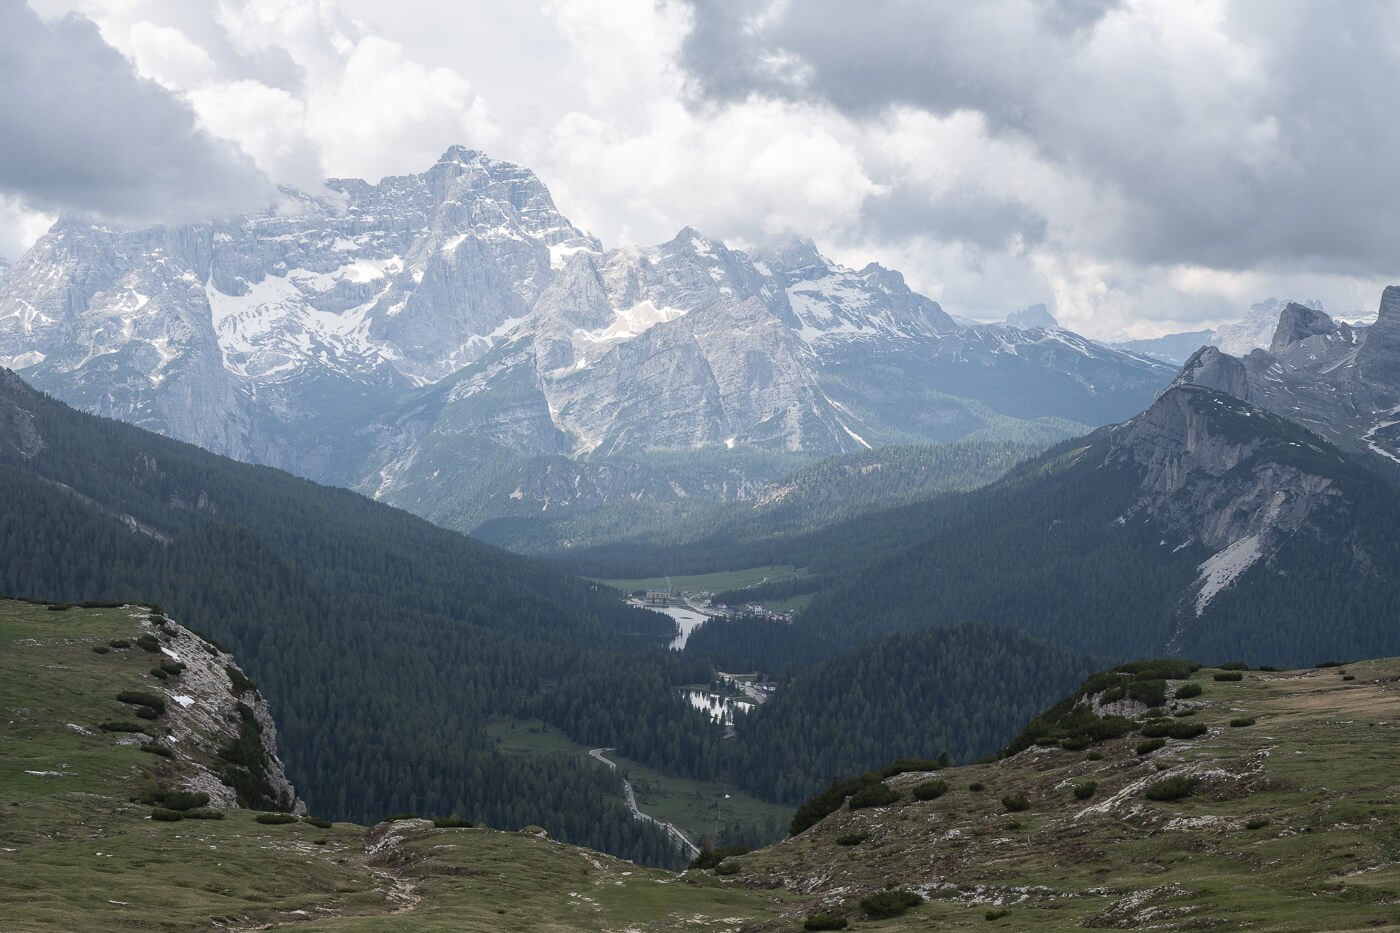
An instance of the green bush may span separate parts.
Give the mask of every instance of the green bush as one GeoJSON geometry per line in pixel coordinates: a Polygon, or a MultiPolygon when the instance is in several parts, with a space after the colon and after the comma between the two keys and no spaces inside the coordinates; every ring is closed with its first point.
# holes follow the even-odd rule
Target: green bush
{"type": "Polygon", "coordinates": [[[317,828],[326,829],[331,828],[333,824],[331,821],[309,815],[302,817],[302,821],[317,828]]]}
{"type": "Polygon", "coordinates": [[[1174,717],[1178,719],[1189,718],[1194,716],[1198,713],[1196,709],[1184,709],[1174,712],[1174,717]]]}
{"type": "Polygon", "coordinates": [[[1246,727],[1254,725],[1256,721],[1255,717],[1238,717],[1230,720],[1229,725],[1232,727],[1246,727]]]}
{"type": "Polygon", "coordinates": [[[1105,705],[1117,702],[1125,696],[1125,689],[1121,686],[1117,686],[1109,689],[1102,694],[1100,698],[1100,704],[1105,705]]]}
{"type": "Polygon", "coordinates": [[[747,846],[735,844],[720,847],[703,849],[689,865],[688,868],[701,870],[712,869],[716,867],[727,857],[744,855],[751,851],[747,846]]]}
{"type": "Polygon", "coordinates": [[[1261,672],[1278,672],[1282,669],[1273,665],[1258,665],[1257,670],[1261,672]]]}
{"type": "Polygon", "coordinates": [[[404,820],[415,820],[419,818],[417,813],[410,811],[393,814],[384,818],[379,822],[392,822],[404,820]]]}
{"type": "Polygon", "coordinates": [[[144,743],[139,746],[139,751],[158,755],[168,759],[173,758],[173,751],[156,743],[144,743]]]}
{"type": "Polygon", "coordinates": [[[1347,674],[1342,676],[1342,681],[1353,681],[1356,679],[1354,675],[1347,674]]]}
{"type": "Polygon", "coordinates": [[[209,794],[202,792],[192,792],[159,790],[148,796],[146,801],[174,811],[184,811],[206,806],[209,802],[209,794]]]}
{"type": "Polygon", "coordinates": [[[259,813],[255,818],[257,823],[269,825],[279,825],[299,822],[298,818],[290,813],[276,812],[259,813]]]}
{"type": "Polygon", "coordinates": [[[884,919],[900,916],[909,909],[920,904],[924,901],[917,893],[902,889],[888,889],[867,896],[861,899],[860,906],[872,919],[884,919]]]}
{"type": "Polygon", "coordinates": [[[948,785],[946,781],[939,779],[921,782],[912,788],[912,793],[915,799],[922,801],[934,800],[946,793],[948,789],[948,785]]]}
{"type": "Polygon", "coordinates": [[[1175,801],[1192,795],[1195,791],[1198,783],[1196,779],[1178,775],[1161,780],[1149,786],[1144,794],[1148,799],[1156,801],[1175,801]]]}
{"type": "Polygon", "coordinates": [[[166,671],[159,667],[151,669],[148,673],[159,680],[167,679],[169,675],[166,671]]]}
{"type": "Polygon", "coordinates": [[[1214,674],[1214,680],[1218,682],[1236,682],[1243,680],[1243,674],[1239,671],[1226,671],[1214,674]]]}
{"type": "Polygon", "coordinates": [[[179,677],[186,669],[186,665],[182,663],[171,660],[161,662],[159,666],[161,670],[171,677],[179,677]]]}
{"type": "Polygon", "coordinates": [[[738,862],[725,860],[715,867],[714,871],[716,875],[727,876],[738,874],[741,868],[738,862]]]}
{"type": "Polygon", "coordinates": [[[988,921],[995,921],[1006,917],[1012,912],[1008,909],[1002,908],[987,910],[983,917],[988,921]]]}
{"type": "Polygon", "coordinates": [[[131,705],[148,708],[160,713],[165,713],[166,703],[162,696],[145,691],[125,690],[117,693],[117,699],[121,702],[131,705]]]}
{"type": "Polygon", "coordinates": [[[1093,780],[1086,780],[1073,785],[1073,793],[1076,799],[1083,800],[1088,799],[1093,796],[1097,789],[1097,782],[1093,780]]]}
{"type": "Polygon", "coordinates": [[[1166,739],[1158,737],[1144,740],[1138,743],[1136,747],[1136,755],[1143,756],[1149,754],[1163,748],[1166,744],[1166,739]]]}
{"type": "Polygon", "coordinates": [[[103,654],[108,654],[111,649],[105,645],[96,645],[91,649],[94,653],[103,654]]]}
{"type": "Polygon", "coordinates": [[[139,718],[149,720],[154,720],[158,719],[161,713],[154,709],[149,707],[142,706],[134,709],[134,714],[139,718]]]}
{"type": "Polygon", "coordinates": [[[837,836],[835,840],[836,844],[842,846],[853,846],[858,845],[869,839],[869,833],[864,831],[841,834],[837,836]]]}
{"type": "Polygon", "coordinates": [[[454,816],[435,818],[433,821],[433,825],[438,828],[469,828],[473,826],[472,821],[454,816]]]}
{"type": "Polygon", "coordinates": [[[980,792],[985,789],[985,785],[981,782],[973,782],[968,785],[968,790],[972,792],[980,792]]]}
{"type": "Polygon", "coordinates": [[[253,681],[246,677],[240,669],[231,665],[225,666],[225,671],[231,682],[231,692],[236,696],[248,691],[256,692],[257,688],[253,681]]]}
{"type": "Polygon", "coordinates": [[[808,915],[804,921],[803,929],[809,931],[820,931],[843,930],[849,926],[846,918],[836,915],[821,912],[808,915]]]}
{"type": "Polygon", "coordinates": [[[1181,685],[1176,689],[1174,694],[1175,698],[1180,700],[1192,698],[1201,695],[1203,688],[1200,683],[1190,682],[1181,685]]]}
{"type": "Polygon", "coordinates": [[[1126,687],[1128,696],[1150,707],[1159,707],[1166,701],[1166,681],[1160,679],[1135,681],[1126,687]]]}
{"type": "Polygon", "coordinates": [[[1086,760],[1093,761],[1099,761],[1103,759],[1102,753],[1097,751],[1091,751],[1085,756],[1086,760]]]}
{"type": "Polygon", "coordinates": [[[1326,660],[1315,665],[1316,668],[1329,668],[1344,667],[1345,662],[1334,660],[1326,660]]]}
{"type": "Polygon", "coordinates": [[[851,796],[848,806],[852,810],[874,807],[881,807],[890,805],[899,800],[901,795],[896,791],[881,782],[864,787],[851,796]]]}
{"type": "Polygon", "coordinates": [[[883,780],[904,773],[935,771],[948,766],[948,756],[945,754],[938,759],[914,758],[899,759],[876,772],[883,780]]]}
{"type": "Polygon", "coordinates": [[[1251,818],[1245,825],[1245,830],[1256,830],[1267,826],[1271,821],[1267,818],[1251,818]]]}
{"type": "Polygon", "coordinates": [[[1189,679],[1193,673],[1203,666],[1198,662],[1180,659],[1159,659],[1155,660],[1143,660],[1126,663],[1114,669],[1118,672],[1132,674],[1138,679],[1157,679],[1180,680],[1189,679]]]}
{"type": "Polygon", "coordinates": [[[136,642],[137,646],[150,653],[158,653],[160,649],[159,641],[152,634],[146,633],[138,637],[136,642]]]}
{"type": "Polygon", "coordinates": [[[1140,735],[1145,738],[1159,738],[1167,736],[1169,732],[1170,723],[1165,720],[1154,720],[1144,724],[1140,731],[1140,735]]]}
{"type": "Polygon", "coordinates": [[[1198,737],[1205,734],[1208,730],[1205,724],[1197,722],[1185,722],[1177,721],[1171,723],[1168,728],[1168,736],[1173,739],[1184,740],[1198,737]]]}
{"type": "Polygon", "coordinates": [[[225,818],[225,812],[219,809],[205,808],[196,808],[184,812],[185,819],[206,820],[221,820],[225,818]]]}
{"type": "Polygon", "coordinates": [[[1030,809],[1031,804],[1028,798],[1023,794],[1015,794],[1013,795],[1006,795],[1001,798],[1001,802],[1006,811],[1011,812],[1022,812],[1030,809]]]}
{"type": "Polygon", "coordinates": [[[154,821],[174,822],[184,819],[186,813],[176,810],[160,807],[156,807],[151,810],[150,817],[154,821]]]}
{"type": "Polygon", "coordinates": [[[1243,662],[1233,661],[1219,665],[1221,670],[1230,671],[1247,671],[1251,669],[1249,665],[1243,662]]]}
{"type": "Polygon", "coordinates": [[[1058,743],[1059,747],[1065,750],[1074,751],[1081,751],[1089,747],[1090,741],[1087,736],[1079,735],[1060,739],[1058,743]]]}
{"type": "Polygon", "coordinates": [[[131,646],[131,641],[124,639],[113,639],[108,642],[108,644],[111,648],[118,649],[129,649],[131,646]]]}

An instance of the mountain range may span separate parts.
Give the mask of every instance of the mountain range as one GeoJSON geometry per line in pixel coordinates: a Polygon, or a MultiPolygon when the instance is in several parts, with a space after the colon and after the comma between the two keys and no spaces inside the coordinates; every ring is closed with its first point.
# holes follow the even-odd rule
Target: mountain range
{"type": "Polygon", "coordinates": [[[802,238],[745,253],[688,228],[663,245],[607,250],[560,214],[544,185],[526,168],[455,146],[426,172],[379,181],[331,180],[319,195],[288,192],[275,211],[180,227],[120,231],[66,215],[0,279],[0,362],[64,401],[241,459],[363,491],[464,531],[489,518],[641,501],[742,500],[796,467],[821,457],[886,445],[977,438],[1052,441],[1138,412],[1171,379],[1170,367],[1141,355],[1108,348],[1056,327],[958,324],[935,302],[911,290],[898,272],[873,264],[854,270],[827,259],[802,238]]]}

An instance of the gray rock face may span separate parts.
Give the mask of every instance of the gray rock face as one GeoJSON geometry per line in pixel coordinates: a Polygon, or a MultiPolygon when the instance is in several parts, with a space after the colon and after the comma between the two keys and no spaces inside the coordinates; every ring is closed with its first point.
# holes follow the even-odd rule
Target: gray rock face
{"type": "Polygon", "coordinates": [[[65,217],[22,258],[0,288],[0,363],[22,370],[26,379],[86,409],[140,424],[229,455],[310,473],[330,453],[305,427],[363,404],[366,394],[379,396],[439,379],[484,354],[502,328],[523,316],[552,276],[552,266],[572,252],[599,247],[558,213],[543,185],[527,170],[456,146],[423,175],[386,178],[376,186],[355,180],[331,180],[327,199],[293,195],[280,212],[188,227],[120,233],[65,217]]]}
{"type": "Polygon", "coordinates": [[[1034,328],[1049,329],[1056,329],[1060,327],[1059,323],[1044,304],[1039,303],[1009,314],[1004,322],[1008,325],[1024,329],[1034,328]]]}
{"type": "MultiPolygon", "coordinates": [[[[243,459],[358,488],[421,511],[498,468],[504,478],[533,457],[605,458],[679,449],[743,449],[808,458],[899,442],[950,440],[990,427],[1056,436],[1138,412],[1171,377],[1169,368],[1050,327],[959,326],[936,302],[910,289],[900,274],[873,263],[857,270],[829,261],[810,240],[794,239],[747,255],[688,227],[664,245],[607,251],[559,214],[542,183],[526,169],[455,146],[426,172],[379,181],[333,180],[320,198],[289,192],[279,211],[184,227],[121,233],[65,216],[0,282],[0,362],[66,401],[243,459]]],[[[719,483],[729,496],[777,476],[719,483]]],[[[582,472],[578,489],[615,487],[587,482],[582,472]]]]}
{"type": "MultiPolygon", "coordinates": [[[[1212,551],[1190,593],[1185,617],[1201,616],[1212,600],[1258,562],[1266,565],[1290,537],[1322,511],[1341,507],[1340,496],[1327,472],[1304,464],[1340,465],[1341,459],[1318,438],[1239,399],[1205,386],[1182,383],[1169,388],[1147,411],[1124,425],[1114,436],[1110,458],[1128,461],[1144,469],[1140,497],[1135,509],[1158,519],[1186,538],[1185,545],[1196,541],[1212,551]]],[[[1226,360],[1234,359],[1209,348],[1200,352],[1226,360]]]]}
{"type": "Polygon", "coordinates": [[[1298,423],[1345,449],[1373,454],[1400,465],[1400,373],[1400,289],[1393,286],[1384,291],[1376,324],[1362,328],[1335,321],[1319,310],[1291,303],[1282,309],[1269,350],[1256,350],[1239,360],[1214,350],[1197,354],[1178,377],[1178,383],[1202,385],[1224,391],[1298,423]]]}

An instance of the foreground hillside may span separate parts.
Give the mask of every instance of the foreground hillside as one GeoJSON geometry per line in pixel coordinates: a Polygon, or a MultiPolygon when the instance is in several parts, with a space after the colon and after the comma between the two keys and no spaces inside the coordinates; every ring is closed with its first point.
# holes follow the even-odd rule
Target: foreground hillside
{"type": "MultiPolygon", "coordinates": [[[[183,679],[226,657],[178,626],[166,632],[137,607],[52,611],[40,605],[0,602],[0,868],[0,911],[6,930],[137,929],[477,930],[796,931],[817,912],[857,929],[1235,929],[1297,931],[1400,929],[1400,811],[1393,763],[1400,750],[1400,659],[1282,672],[1200,670],[1164,683],[1157,673],[1095,676],[1082,692],[1035,721],[1014,746],[1025,750],[987,764],[869,778],[854,797],[780,845],[674,876],[552,841],[531,830],[508,832],[403,819],[370,827],[264,814],[211,799],[215,819],[155,820],[151,794],[199,780],[227,735],[189,729],[183,679]],[[115,696],[124,689],[158,694],[169,701],[146,735],[103,731],[100,724],[133,715],[115,696]],[[148,653],[136,642],[142,634],[179,647],[189,671],[161,679],[150,669],[165,652],[148,653]],[[918,896],[902,915],[873,917],[871,898],[889,887],[918,896]],[[1154,789],[1176,780],[1188,795],[1155,801],[1154,789]],[[171,750],[171,758],[138,750],[152,741],[171,750]],[[1133,732],[1085,744],[1089,736],[1112,734],[1114,723],[1133,732]]],[[[232,674],[216,693],[240,689],[232,674]]]]}

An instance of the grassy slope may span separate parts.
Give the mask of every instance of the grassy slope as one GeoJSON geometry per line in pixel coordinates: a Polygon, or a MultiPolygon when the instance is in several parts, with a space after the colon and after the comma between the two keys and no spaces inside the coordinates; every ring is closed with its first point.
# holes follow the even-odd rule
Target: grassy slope
{"type": "MultiPolygon", "coordinates": [[[[90,727],[121,712],[113,691],[141,684],[146,658],[92,652],[90,647],[137,631],[133,614],[123,610],[48,610],[0,602],[0,878],[0,912],[5,930],[154,929],[294,924],[301,930],[407,930],[795,930],[806,911],[826,906],[851,915],[857,929],[1034,929],[1105,928],[1294,930],[1400,929],[1400,771],[1400,659],[1278,674],[1248,673],[1240,683],[1218,683],[1204,670],[1196,720],[1210,731],[1139,759],[1134,735],[1082,752],[1034,748],[1008,760],[943,771],[952,789],[940,799],[836,814],[796,838],[739,859],[735,876],[692,872],[680,878],[532,836],[479,829],[434,829],[421,822],[357,826],[260,825],[244,810],[219,821],[155,823],[130,798],[140,794],[159,762],[98,731],[85,736],[66,724],[90,727]],[[858,897],[892,882],[922,889],[935,897],[901,918],[877,922],[859,919],[858,897]],[[1180,772],[1202,780],[1197,795],[1171,804],[1143,799],[1146,784],[1180,772]],[[1007,793],[1026,793],[1031,810],[1009,815],[998,801],[1007,793]],[[1100,784],[1091,800],[1075,800],[1069,785],[1090,778],[1100,784]],[[835,836],[858,829],[871,835],[859,846],[837,846],[835,836]],[[1011,911],[997,922],[984,919],[995,904],[1011,911]],[[1232,728],[1230,718],[1256,716],[1254,726],[1232,728]],[[57,771],[69,777],[36,776],[25,771],[57,771]]],[[[903,788],[923,778],[904,774],[890,782],[903,788]]]]}
{"type": "MultiPolygon", "coordinates": [[[[1305,931],[1400,928],[1400,773],[1394,769],[1400,738],[1400,659],[1309,671],[1247,674],[1240,683],[1217,683],[1208,669],[1194,675],[1204,688],[1194,720],[1210,726],[1207,734],[1139,758],[1136,735],[1096,746],[1103,760],[1091,761],[1086,751],[1034,748],[1006,760],[946,771],[950,792],[933,802],[904,800],[888,808],[838,812],[803,835],[738,860],[748,883],[796,885],[819,878],[811,900],[856,915],[851,900],[892,880],[920,889],[932,899],[888,928],[988,929],[987,910],[1010,909],[998,928],[1022,930],[1077,928],[1236,929],[1305,931]],[[1192,775],[1201,781],[1197,794],[1172,804],[1144,798],[1145,786],[1175,774],[1192,775]],[[1032,809],[1008,814],[1002,796],[1026,793],[1032,809]],[[1096,779],[1098,790],[1088,801],[1075,800],[1071,785],[1096,779]],[[855,847],[836,846],[835,836],[864,830],[871,838],[855,847]],[[1230,727],[1231,718],[1257,717],[1255,726],[1230,727]],[[1249,830],[1250,820],[1269,821],[1249,830]]],[[[888,783],[906,789],[929,775],[902,775],[888,783]]]]}

